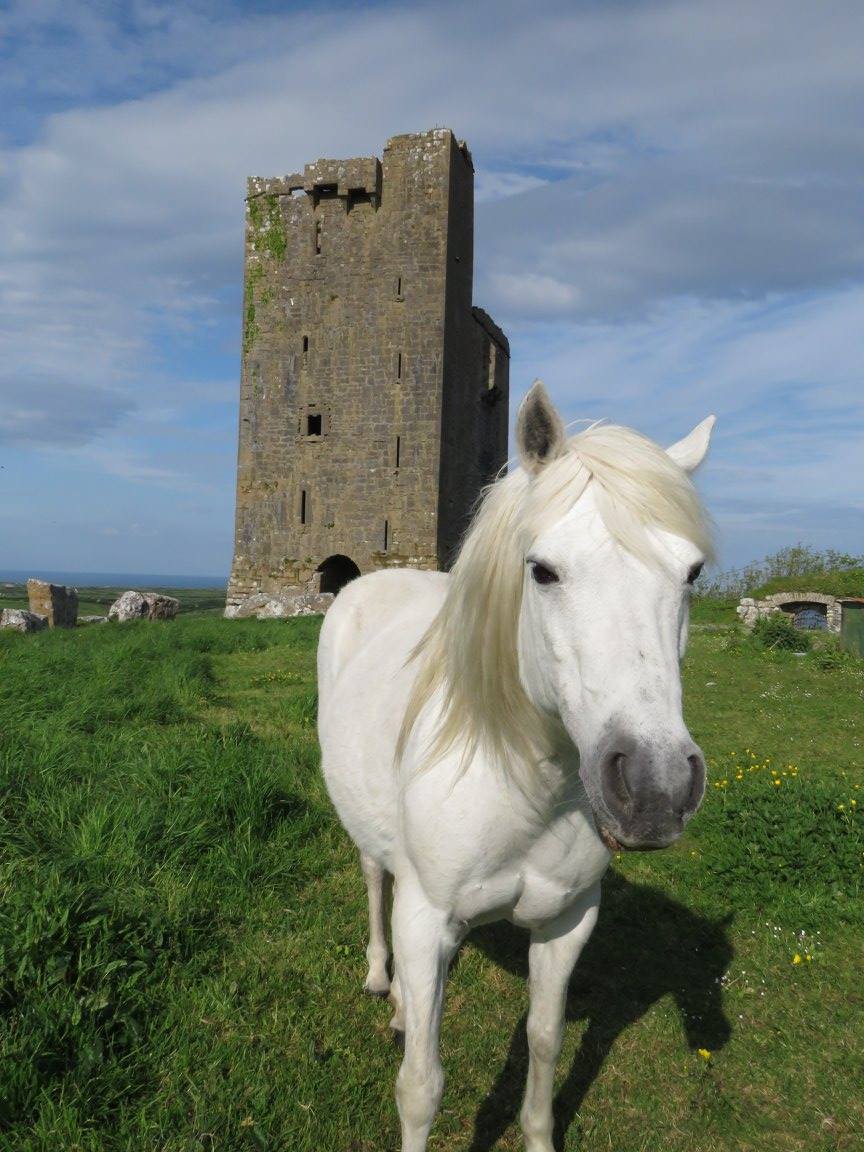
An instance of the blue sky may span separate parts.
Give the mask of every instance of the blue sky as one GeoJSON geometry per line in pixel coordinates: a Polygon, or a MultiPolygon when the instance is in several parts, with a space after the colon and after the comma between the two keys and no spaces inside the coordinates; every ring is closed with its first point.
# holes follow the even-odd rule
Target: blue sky
{"type": "Polygon", "coordinates": [[[445,124],[470,143],[477,171],[475,298],[507,331],[512,345],[511,393],[514,408],[534,376],[542,376],[568,419],[608,417],[668,443],[712,411],[719,415],[715,444],[700,482],[719,528],[722,567],[736,566],[796,540],[864,553],[864,11],[859,3],[731,0],[466,4],[76,3],[32,0],[0,4],[0,567],[225,574],[231,564],[245,177],[288,173],[321,156],[378,155],[390,135],[445,124]]]}

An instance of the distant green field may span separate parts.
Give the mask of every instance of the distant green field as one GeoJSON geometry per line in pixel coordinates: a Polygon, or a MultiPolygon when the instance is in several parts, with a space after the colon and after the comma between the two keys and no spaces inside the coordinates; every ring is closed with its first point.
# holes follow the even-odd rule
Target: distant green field
{"type": "MultiPolygon", "coordinates": [[[[0,638],[0,1148],[24,1152],[176,1151],[385,1152],[400,1147],[393,1091],[399,1056],[388,1035],[389,1006],[364,996],[365,896],[353,848],[333,816],[317,770],[314,658],[318,621],[256,622],[189,616],[174,621],[0,638]]],[[[599,924],[571,983],[557,1111],[565,1148],[644,1152],[846,1152],[864,1146],[864,994],[861,982],[864,746],[864,663],[756,650],[728,631],[735,620],[697,609],[685,671],[687,720],[709,759],[710,783],[704,807],[675,849],[614,860],[599,924]]],[[[526,936],[502,924],[471,935],[452,971],[443,1030],[443,1057],[449,1083],[429,1148],[442,1152],[522,1149],[517,1119],[527,1060],[524,1037],[526,936]]]]}
{"type": "MultiPolygon", "coordinates": [[[[198,589],[153,587],[139,590],[156,591],[177,598],[180,602],[179,613],[223,611],[225,604],[225,589],[207,588],[198,589]]],[[[90,615],[106,615],[110,607],[128,587],[96,587],[80,586],[78,590],[79,604],[79,616],[90,615]]],[[[0,608],[28,608],[26,584],[7,585],[0,587],[0,608]]]]}

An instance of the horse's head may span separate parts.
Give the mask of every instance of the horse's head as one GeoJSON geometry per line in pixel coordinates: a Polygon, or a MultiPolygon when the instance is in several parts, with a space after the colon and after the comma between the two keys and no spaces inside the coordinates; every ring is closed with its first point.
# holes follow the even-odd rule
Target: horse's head
{"type": "Polygon", "coordinates": [[[671,844],[700,804],[705,788],[705,762],[683,721],[679,662],[687,640],[689,594],[709,546],[704,517],[687,474],[700,464],[707,450],[713,419],[709,418],[665,452],[636,434],[617,428],[595,428],[570,442],[544,388],[538,384],[530,391],[519,413],[517,439],[526,480],[522,506],[524,577],[518,632],[519,677],[524,691],[537,710],[560,721],[579,753],[580,773],[600,833],[609,848],[654,848],[671,844]],[[561,499],[565,487],[574,483],[582,491],[575,503],[561,499]]]}

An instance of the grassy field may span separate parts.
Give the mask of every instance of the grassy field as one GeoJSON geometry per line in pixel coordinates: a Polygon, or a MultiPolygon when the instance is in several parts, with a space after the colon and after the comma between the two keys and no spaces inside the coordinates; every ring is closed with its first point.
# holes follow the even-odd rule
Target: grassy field
{"type": "MultiPolygon", "coordinates": [[[[190,615],[175,622],[0,637],[0,1146],[10,1150],[386,1152],[399,1148],[393,1089],[399,1058],[387,1032],[388,1005],[362,996],[365,895],[351,845],[334,819],[317,772],[314,668],[315,620],[240,623],[190,615]]],[[[572,980],[557,1110],[563,1148],[640,1152],[857,1150],[864,1141],[864,991],[861,980],[864,856],[864,666],[813,654],[761,653],[729,635],[729,615],[700,609],[685,668],[688,722],[710,761],[706,804],[679,845],[666,852],[617,858],[606,882],[601,921],[572,980]]],[[[475,933],[463,947],[451,976],[442,1038],[448,1088],[429,1148],[442,1152],[520,1149],[517,1114],[525,1074],[526,936],[503,925],[475,933]]]]}
{"type": "MultiPolygon", "coordinates": [[[[225,604],[225,588],[175,588],[149,587],[141,590],[160,592],[177,598],[180,602],[179,613],[199,613],[207,611],[221,614],[225,604]]],[[[77,590],[79,601],[78,611],[79,617],[86,615],[107,615],[108,609],[128,587],[88,586],[79,586],[77,590]]],[[[25,584],[4,583],[0,590],[0,608],[28,608],[29,603],[25,584]]]]}

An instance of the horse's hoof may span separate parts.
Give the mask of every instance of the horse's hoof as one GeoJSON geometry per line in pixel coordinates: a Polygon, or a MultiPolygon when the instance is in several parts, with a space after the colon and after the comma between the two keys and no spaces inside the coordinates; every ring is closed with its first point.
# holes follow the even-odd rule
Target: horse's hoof
{"type": "Polygon", "coordinates": [[[405,1037],[404,1028],[394,1023],[395,1017],[390,1022],[391,1033],[394,1045],[400,1052],[404,1051],[405,1037]]]}
{"type": "Polygon", "coordinates": [[[367,978],[364,984],[364,991],[373,996],[380,997],[385,997],[389,995],[390,989],[390,982],[386,975],[373,977],[371,973],[367,978]]]}

